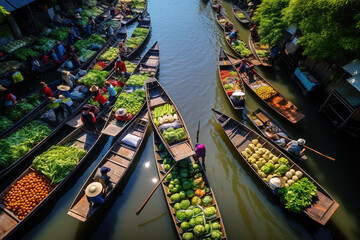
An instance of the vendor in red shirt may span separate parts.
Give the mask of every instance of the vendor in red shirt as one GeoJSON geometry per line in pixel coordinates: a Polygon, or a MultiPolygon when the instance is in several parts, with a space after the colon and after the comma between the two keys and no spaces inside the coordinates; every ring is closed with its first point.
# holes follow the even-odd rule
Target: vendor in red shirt
{"type": "Polygon", "coordinates": [[[1,85],[0,86],[0,90],[1,94],[3,97],[4,101],[4,105],[7,107],[16,107],[16,103],[17,103],[16,99],[17,99],[15,95],[11,94],[10,91],[1,85]]]}
{"type": "Polygon", "coordinates": [[[126,112],[128,111],[124,108],[120,108],[116,110],[115,114],[115,118],[119,121],[128,121],[132,119],[133,117],[133,115],[129,113],[126,112]]]}
{"type": "Polygon", "coordinates": [[[96,122],[96,118],[94,113],[90,111],[90,108],[83,108],[82,114],[81,116],[81,120],[85,127],[87,129],[92,132],[95,132],[99,137],[99,134],[95,124],[96,122]]]}
{"type": "Polygon", "coordinates": [[[127,72],[126,71],[126,66],[124,62],[124,61],[121,60],[121,57],[118,57],[117,62],[115,64],[115,70],[120,74],[127,78],[131,75],[127,72]]]}
{"type": "Polygon", "coordinates": [[[94,85],[90,88],[90,90],[93,94],[93,96],[92,96],[94,100],[94,101],[98,101],[100,105],[100,108],[101,110],[105,108],[109,105],[109,101],[101,94],[99,87],[98,87],[94,85]]]}
{"type": "Polygon", "coordinates": [[[50,87],[49,88],[45,82],[40,82],[41,87],[42,91],[41,90],[42,95],[43,95],[47,98],[49,97],[53,97],[53,93],[50,87]]]}

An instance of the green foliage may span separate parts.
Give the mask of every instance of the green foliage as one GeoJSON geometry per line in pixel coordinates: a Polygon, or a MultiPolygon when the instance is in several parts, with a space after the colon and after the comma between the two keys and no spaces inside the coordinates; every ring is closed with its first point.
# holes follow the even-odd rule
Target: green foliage
{"type": "Polygon", "coordinates": [[[14,124],[11,120],[4,116],[1,116],[0,119],[0,132],[2,132],[9,128],[14,124]]]}
{"type": "Polygon", "coordinates": [[[121,93],[118,98],[113,109],[113,111],[115,111],[119,108],[124,108],[128,111],[127,112],[132,114],[135,115],[140,111],[141,107],[146,99],[146,95],[145,90],[138,89],[133,92],[129,94],[125,93],[121,93]]]}

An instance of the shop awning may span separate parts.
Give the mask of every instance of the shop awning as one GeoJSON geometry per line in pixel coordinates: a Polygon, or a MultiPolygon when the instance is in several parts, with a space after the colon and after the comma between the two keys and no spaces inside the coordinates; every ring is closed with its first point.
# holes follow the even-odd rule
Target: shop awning
{"type": "Polygon", "coordinates": [[[334,89],[347,101],[352,107],[356,107],[360,105],[360,92],[357,87],[356,87],[351,83],[347,81],[344,81],[334,86],[334,89]]]}
{"type": "Polygon", "coordinates": [[[0,5],[2,6],[9,12],[16,10],[31,3],[35,1],[36,0],[18,0],[14,1],[10,0],[0,0],[0,5]]]}
{"type": "Polygon", "coordinates": [[[356,59],[343,66],[343,69],[353,76],[355,76],[359,74],[360,70],[360,60],[358,59],[356,59]]]}

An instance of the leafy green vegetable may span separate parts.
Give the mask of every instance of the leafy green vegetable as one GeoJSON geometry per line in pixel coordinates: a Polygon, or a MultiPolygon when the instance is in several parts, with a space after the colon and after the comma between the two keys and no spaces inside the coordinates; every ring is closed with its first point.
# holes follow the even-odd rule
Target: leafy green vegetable
{"type": "Polygon", "coordinates": [[[51,31],[48,36],[52,38],[57,40],[61,40],[65,39],[68,35],[68,29],[65,27],[59,27],[56,29],[51,31]]]}
{"type": "Polygon", "coordinates": [[[204,213],[206,217],[210,217],[216,213],[216,210],[214,206],[210,206],[212,207],[208,207],[204,209],[204,213]]]}
{"type": "Polygon", "coordinates": [[[182,239],[185,240],[193,240],[194,238],[194,236],[192,232],[185,232],[184,234],[183,232],[182,239]]]}
{"type": "Polygon", "coordinates": [[[193,230],[194,232],[195,237],[200,237],[205,234],[205,227],[202,225],[196,225],[193,230]]]}
{"type": "Polygon", "coordinates": [[[239,55],[246,57],[250,55],[252,53],[247,47],[243,41],[237,40],[239,41],[234,42],[232,45],[233,48],[239,53],[241,54],[239,55]]]}
{"type": "Polygon", "coordinates": [[[80,51],[81,49],[85,49],[89,48],[92,44],[102,45],[106,43],[106,41],[98,35],[96,34],[92,34],[90,38],[83,40],[78,40],[74,45],[74,47],[80,51]]]}
{"type": "Polygon", "coordinates": [[[33,167],[42,173],[50,179],[53,183],[57,183],[63,180],[78,163],[81,158],[86,154],[86,151],[73,146],[67,147],[69,146],[61,146],[55,145],[57,146],[53,146],[48,150],[35,158],[33,162],[33,167]]]}
{"type": "Polygon", "coordinates": [[[266,163],[261,167],[261,171],[262,171],[266,174],[268,174],[274,170],[275,169],[275,165],[271,163],[266,163]]]}
{"type": "Polygon", "coordinates": [[[119,108],[124,108],[128,111],[126,112],[133,114],[133,115],[137,114],[140,110],[146,98],[146,95],[145,90],[138,89],[129,94],[125,93],[121,93],[118,98],[113,109],[113,111],[115,111],[119,108]]]}
{"type": "Polygon", "coordinates": [[[211,239],[216,240],[220,240],[221,239],[223,235],[219,230],[214,230],[216,231],[212,231],[211,234],[211,239]]]}
{"type": "Polygon", "coordinates": [[[181,204],[181,208],[184,210],[188,209],[190,205],[190,201],[188,200],[182,200],[180,204],[181,204]]]}
{"type": "Polygon", "coordinates": [[[13,52],[15,58],[17,58],[17,59],[22,61],[26,61],[26,57],[28,56],[35,57],[39,56],[40,54],[39,52],[30,48],[24,47],[25,48],[21,48],[13,52]]]}
{"type": "Polygon", "coordinates": [[[117,47],[110,47],[107,51],[100,56],[99,60],[102,61],[111,61],[116,58],[119,53],[119,48],[117,47]]]}
{"type": "Polygon", "coordinates": [[[205,196],[202,200],[202,202],[204,206],[208,206],[208,205],[212,204],[213,200],[211,196],[205,196]]]}
{"type": "Polygon", "coordinates": [[[4,116],[1,116],[0,119],[0,132],[2,132],[9,128],[14,124],[11,120],[4,116]]]}
{"type": "Polygon", "coordinates": [[[133,63],[129,61],[124,61],[127,71],[127,72],[132,73],[136,67],[136,64],[133,63]]]}
{"type": "Polygon", "coordinates": [[[105,79],[108,74],[108,72],[106,71],[90,70],[86,75],[79,79],[79,83],[83,84],[88,87],[90,87],[93,85],[95,85],[99,87],[103,87],[105,83],[105,79]]]}
{"type": "Polygon", "coordinates": [[[135,29],[130,38],[130,39],[127,40],[126,44],[128,53],[132,52],[135,49],[142,43],[145,38],[147,33],[150,30],[146,28],[141,28],[139,27],[135,29]]]}
{"type": "Polygon", "coordinates": [[[173,128],[169,128],[163,131],[163,133],[162,133],[164,137],[165,141],[169,142],[167,143],[169,144],[180,141],[181,140],[186,139],[186,135],[184,130],[182,127],[175,130],[173,128]]]}
{"type": "Polygon", "coordinates": [[[146,74],[142,74],[144,75],[131,75],[126,84],[128,86],[141,87],[145,85],[145,80],[149,78],[150,76],[146,74]]]}

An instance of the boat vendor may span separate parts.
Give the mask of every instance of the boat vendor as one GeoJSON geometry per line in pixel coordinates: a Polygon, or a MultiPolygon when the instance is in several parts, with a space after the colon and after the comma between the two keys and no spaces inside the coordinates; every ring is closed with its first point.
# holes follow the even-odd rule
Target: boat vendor
{"type": "Polygon", "coordinates": [[[16,99],[17,99],[15,95],[11,94],[11,92],[6,88],[1,85],[0,86],[0,91],[2,96],[4,100],[4,106],[7,107],[11,107],[11,106],[15,108],[16,108],[16,103],[17,103],[16,99]]]}
{"type": "Polygon", "coordinates": [[[79,34],[78,29],[73,22],[71,24],[70,22],[70,27],[73,34],[75,38],[76,39],[77,39],[79,34]]]}
{"type": "Polygon", "coordinates": [[[251,9],[249,15],[249,17],[251,20],[254,15],[254,11],[255,10],[251,9]]]}
{"type": "Polygon", "coordinates": [[[237,91],[234,91],[230,97],[230,98],[235,106],[242,106],[244,105],[244,101],[245,93],[240,90],[235,90],[237,91]]]}
{"type": "Polygon", "coordinates": [[[225,32],[231,32],[233,29],[233,24],[228,21],[225,23],[225,32]]]}
{"type": "Polygon", "coordinates": [[[53,59],[56,63],[61,64],[62,62],[62,60],[58,58],[57,54],[56,53],[55,49],[51,49],[51,55],[53,59]]]}
{"type": "Polygon", "coordinates": [[[272,190],[274,195],[278,195],[278,190],[283,187],[285,186],[285,180],[281,177],[274,177],[269,180],[269,185],[272,190]]]}
{"type": "Polygon", "coordinates": [[[67,41],[69,45],[74,45],[75,43],[75,37],[72,30],[69,30],[68,33],[67,41]]]}
{"type": "Polygon", "coordinates": [[[53,93],[50,87],[48,87],[48,85],[44,82],[40,82],[41,89],[41,93],[44,97],[48,98],[49,97],[53,97],[53,93]]]}
{"type": "Polygon", "coordinates": [[[101,110],[105,108],[109,105],[109,101],[101,94],[99,87],[98,87],[94,85],[90,88],[90,90],[93,94],[93,96],[92,96],[94,100],[95,101],[96,101],[100,104],[100,108],[101,110]]]}
{"type": "Polygon", "coordinates": [[[254,26],[250,29],[250,33],[252,37],[254,40],[254,41],[258,39],[259,35],[258,37],[258,33],[257,26],[256,25],[252,25],[254,26]]]}
{"type": "Polygon", "coordinates": [[[62,60],[66,51],[65,50],[64,46],[62,45],[60,41],[57,41],[56,44],[56,52],[58,59],[62,60]]]}
{"type": "Polygon", "coordinates": [[[74,86],[74,84],[75,76],[73,75],[68,71],[63,71],[61,72],[63,81],[71,88],[75,87],[74,86]]]}
{"type": "Polygon", "coordinates": [[[117,62],[115,64],[115,71],[116,71],[120,74],[126,78],[127,78],[131,75],[126,71],[126,66],[124,62],[125,61],[122,61],[121,57],[118,57],[117,62]]]}
{"type": "Polygon", "coordinates": [[[233,29],[230,34],[229,37],[231,44],[233,44],[237,42],[238,37],[237,32],[238,34],[238,30],[234,28],[233,29]]]}
{"type": "Polygon", "coordinates": [[[110,13],[110,14],[113,18],[116,14],[116,10],[114,6],[112,4],[109,9],[110,13]]]}
{"type": "Polygon", "coordinates": [[[104,203],[104,199],[101,197],[103,193],[103,187],[101,183],[97,182],[92,182],[86,187],[85,192],[88,202],[94,206],[98,206],[104,203]]]}
{"type": "Polygon", "coordinates": [[[95,116],[96,117],[98,113],[98,108],[95,106],[90,104],[86,104],[82,107],[82,111],[88,111],[92,112],[95,116]]]}
{"type": "Polygon", "coordinates": [[[110,24],[109,23],[106,27],[105,32],[106,32],[106,36],[109,38],[111,38],[113,36],[114,32],[114,30],[110,24]]]}
{"type": "Polygon", "coordinates": [[[91,15],[88,19],[88,24],[89,24],[93,27],[97,26],[96,25],[96,22],[94,20],[92,16],[91,15]]]}
{"type": "Polygon", "coordinates": [[[301,139],[295,140],[293,140],[289,142],[286,146],[286,148],[288,152],[293,154],[297,156],[300,156],[304,154],[305,148],[301,146],[305,145],[306,142],[305,139],[299,138],[301,139]]]}
{"type": "Polygon", "coordinates": [[[86,31],[89,36],[93,35],[92,34],[92,27],[90,23],[88,22],[85,28],[86,31]]]}
{"type": "Polygon", "coordinates": [[[83,29],[82,17],[81,16],[79,13],[76,13],[75,16],[75,23],[79,29],[83,29]]]}
{"type": "Polygon", "coordinates": [[[105,92],[109,92],[109,99],[107,100],[112,101],[114,98],[115,100],[116,95],[116,91],[113,85],[108,81],[106,81],[104,86],[106,87],[102,90],[105,92]]]}
{"type": "Polygon", "coordinates": [[[123,43],[125,42],[120,42],[118,46],[120,55],[122,57],[126,56],[127,50],[127,48],[125,44],[123,43]]]}
{"type": "Polygon", "coordinates": [[[220,14],[221,14],[221,10],[222,6],[221,4],[218,4],[217,9],[217,13],[220,14]]]}
{"type": "Polygon", "coordinates": [[[24,82],[24,78],[20,71],[14,66],[12,67],[11,68],[11,77],[13,81],[16,93],[22,97],[24,97],[26,94],[26,90],[27,88],[24,82]]]}
{"type": "Polygon", "coordinates": [[[62,106],[61,105],[62,101],[59,99],[54,98],[56,97],[48,97],[49,102],[48,107],[54,111],[55,117],[57,122],[59,122],[59,120],[58,115],[61,114],[64,121],[65,118],[64,111],[64,110],[62,106]]]}
{"type": "Polygon", "coordinates": [[[128,121],[132,119],[133,117],[134,116],[130,113],[127,113],[127,110],[124,108],[120,108],[116,110],[115,114],[115,118],[119,121],[128,121]]]}
{"type": "Polygon", "coordinates": [[[97,169],[94,179],[94,181],[101,183],[104,190],[104,194],[106,197],[106,195],[112,187],[110,179],[110,178],[111,177],[106,174],[112,170],[109,167],[103,166],[102,167],[97,169]]]}
{"type": "Polygon", "coordinates": [[[58,95],[63,95],[67,98],[71,98],[71,96],[69,92],[70,88],[68,85],[58,85],[57,88],[59,91],[58,95]]]}
{"type": "Polygon", "coordinates": [[[61,100],[63,108],[64,107],[67,111],[69,116],[70,115],[72,114],[72,110],[71,107],[73,104],[73,102],[71,98],[70,97],[66,98],[65,97],[64,95],[59,95],[59,99],[61,100]]]}
{"type": "Polygon", "coordinates": [[[89,110],[89,108],[82,111],[81,120],[84,125],[86,129],[93,133],[94,131],[99,138],[99,134],[95,124],[96,122],[96,118],[94,113],[89,110]]]}
{"type": "Polygon", "coordinates": [[[202,164],[205,170],[205,162],[206,150],[205,145],[197,143],[196,143],[195,147],[195,151],[198,158],[202,157],[201,158],[202,160],[202,164]]]}

